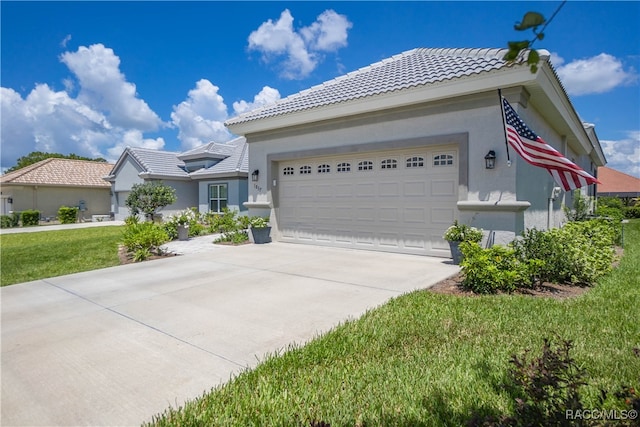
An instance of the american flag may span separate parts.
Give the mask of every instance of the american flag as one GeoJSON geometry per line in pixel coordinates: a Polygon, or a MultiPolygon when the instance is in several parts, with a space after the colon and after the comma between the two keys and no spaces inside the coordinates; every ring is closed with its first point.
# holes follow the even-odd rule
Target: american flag
{"type": "Polygon", "coordinates": [[[502,103],[507,140],[511,146],[517,151],[519,155],[531,165],[547,169],[557,183],[566,191],[575,189],[592,184],[599,183],[599,181],[545,142],[545,141],[534,133],[522,120],[513,109],[506,99],[502,97],[502,103]]]}

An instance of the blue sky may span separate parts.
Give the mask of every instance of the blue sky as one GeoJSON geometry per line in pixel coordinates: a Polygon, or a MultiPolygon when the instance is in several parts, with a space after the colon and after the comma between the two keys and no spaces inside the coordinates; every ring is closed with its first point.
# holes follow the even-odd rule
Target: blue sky
{"type": "MultiPolygon", "coordinates": [[[[114,162],[126,146],[139,146],[180,152],[209,141],[226,141],[234,137],[222,126],[225,120],[248,109],[273,101],[393,55],[418,47],[506,47],[506,41],[530,38],[531,34],[514,32],[512,25],[531,9],[549,18],[560,2],[170,2],[1,2],[1,169],[13,166],[17,158],[35,150],[105,158],[114,162]]],[[[640,26],[640,2],[567,2],[535,47],[547,49],[579,115],[585,122],[594,123],[610,166],[640,178],[640,26]]]]}

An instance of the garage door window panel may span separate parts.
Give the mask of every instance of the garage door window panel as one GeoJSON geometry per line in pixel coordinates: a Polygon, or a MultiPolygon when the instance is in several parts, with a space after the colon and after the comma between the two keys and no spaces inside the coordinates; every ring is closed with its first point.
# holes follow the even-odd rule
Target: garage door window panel
{"type": "Polygon", "coordinates": [[[406,163],[406,167],[409,168],[420,168],[424,167],[424,157],[418,156],[413,156],[415,157],[411,157],[407,158],[406,163]]]}
{"type": "Polygon", "coordinates": [[[344,163],[339,163],[336,170],[340,173],[349,172],[351,171],[351,164],[346,162],[342,162],[344,163]]]}
{"type": "Polygon", "coordinates": [[[440,167],[453,166],[454,164],[454,156],[451,154],[438,154],[440,155],[435,155],[433,159],[433,166],[436,167],[440,167]]]}
{"type": "Polygon", "coordinates": [[[373,162],[371,161],[360,161],[358,164],[358,171],[372,171],[373,169],[373,162]]]}
{"type": "Polygon", "coordinates": [[[331,171],[331,166],[328,164],[322,164],[318,166],[317,172],[320,174],[326,173],[330,173],[331,171]]]}
{"type": "Polygon", "coordinates": [[[396,169],[397,169],[397,163],[398,163],[396,159],[386,159],[381,161],[381,169],[385,170],[396,169]]]}

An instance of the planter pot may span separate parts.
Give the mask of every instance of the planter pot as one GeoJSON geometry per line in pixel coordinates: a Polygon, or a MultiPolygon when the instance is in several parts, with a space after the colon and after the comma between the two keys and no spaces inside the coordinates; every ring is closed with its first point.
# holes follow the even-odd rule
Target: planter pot
{"type": "Polygon", "coordinates": [[[461,242],[457,241],[448,241],[449,244],[454,265],[458,265],[462,259],[463,255],[460,250],[459,246],[461,242]]]}
{"type": "Polygon", "coordinates": [[[271,242],[270,234],[271,228],[269,225],[268,227],[262,228],[251,228],[251,232],[253,237],[254,243],[258,244],[262,244],[271,242]]]}
{"type": "Polygon", "coordinates": [[[178,236],[178,240],[183,241],[184,241],[188,240],[189,236],[189,227],[184,225],[178,225],[177,228],[178,236]]]}

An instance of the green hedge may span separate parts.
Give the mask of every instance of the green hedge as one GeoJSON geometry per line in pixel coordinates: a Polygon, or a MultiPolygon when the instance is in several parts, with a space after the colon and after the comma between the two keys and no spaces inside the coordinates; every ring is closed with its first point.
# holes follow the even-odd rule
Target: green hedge
{"type": "Polygon", "coordinates": [[[478,293],[510,292],[518,288],[532,287],[541,282],[567,283],[581,285],[593,285],[604,275],[611,271],[614,254],[613,246],[619,238],[619,222],[601,219],[571,222],[563,227],[542,231],[535,229],[526,230],[521,237],[513,242],[507,247],[496,245],[488,249],[483,249],[477,244],[462,243],[460,247],[464,257],[460,265],[465,278],[463,284],[466,288],[478,293]]]}
{"type": "Polygon", "coordinates": [[[77,219],[78,211],[78,207],[73,207],[61,206],[58,211],[58,215],[57,216],[60,223],[65,224],[71,224],[76,223],[77,219]]]}
{"type": "Polygon", "coordinates": [[[12,214],[10,215],[2,215],[0,218],[0,228],[8,228],[17,227],[19,226],[20,218],[20,213],[16,212],[12,212],[12,214]]]}
{"type": "Polygon", "coordinates": [[[30,226],[39,225],[40,217],[41,213],[37,210],[26,210],[21,213],[21,217],[22,225],[25,226],[30,226]]]}

